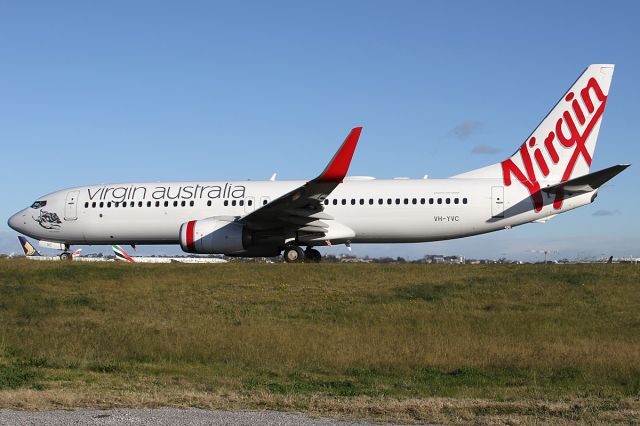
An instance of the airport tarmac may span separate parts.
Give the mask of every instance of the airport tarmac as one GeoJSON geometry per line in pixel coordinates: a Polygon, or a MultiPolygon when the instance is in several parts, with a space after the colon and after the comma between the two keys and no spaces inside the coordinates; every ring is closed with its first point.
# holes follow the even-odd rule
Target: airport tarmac
{"type": "Polygon", "coordinates": [[[58,410],[54,411],[32,411],[0,410],[0,425],[33,426],[43,425],[52,426],[104,426],[127,425],[191,425],[195,426],[204,425],[218,425],[241,426],[247,425],[282,426],[292,425],[313,426],[337,425],[342,426],[378,425],[382,423],[376,423],[357,421],[346,421],[324,418],[315,418],[304,414],[269,411],[242,411],[236,412],[216,410],[163,408],[159,409],[115,409],[107,410],[85,409],[69,411],[58,410]]]}

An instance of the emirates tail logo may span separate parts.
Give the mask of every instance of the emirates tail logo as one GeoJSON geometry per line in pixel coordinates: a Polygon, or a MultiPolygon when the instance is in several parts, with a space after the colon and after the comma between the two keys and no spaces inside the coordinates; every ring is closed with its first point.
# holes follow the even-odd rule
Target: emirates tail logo
{"type": "MultiPolygon", "coordinates": [[[[565,168],[560,182],[565,182],[570,178],[576,163],[581,156],[589,167],[592,159],[586,146],[586,142],[594,127],[600,119],[604,111],[607,99],[596,79],[592,77],[584,88],[580,90],[579,96],[582,102],[578,100],[574,92],[569,92],[563,100],[569,105],[555,124],[555,130],[550,131],[544,140],[545,157],[541,148],[536,147],[536,136],[532,137],[520,147],[519,152],[525,171],[521,170],[510,158],[501,162],[505,187],[511,185],[512,175],[523,185],[527,188],[533,201],[536,213],[543,208],[543,200],[540,185],[533,164],[534,160],[544,178],[550,174],[550,168],[558,164],[561,158],[558,151],[564,154],[563,150],[572,150],[571,154],[565,168]],[[529,149],[533,148],[533,160],[529,149]]],[[[555,209],[561,209],[563,201],[563,195],[560,190],[556,195],[553,205],[555,209]]]]}

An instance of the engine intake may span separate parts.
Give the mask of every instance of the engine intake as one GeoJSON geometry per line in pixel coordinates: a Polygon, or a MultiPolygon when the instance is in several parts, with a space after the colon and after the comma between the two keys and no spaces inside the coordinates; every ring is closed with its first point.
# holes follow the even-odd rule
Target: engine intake
{"type": "Polygon", "coordinates": [[[245,230],[244,225],[234,221],[233,219],[209,218],[207,219],[190,221],[183,224],[180,229],[180,243],[182,250],[189,253],[206,254],[238,254],[244,251],[249,245],[249,235],[245,230]]]}

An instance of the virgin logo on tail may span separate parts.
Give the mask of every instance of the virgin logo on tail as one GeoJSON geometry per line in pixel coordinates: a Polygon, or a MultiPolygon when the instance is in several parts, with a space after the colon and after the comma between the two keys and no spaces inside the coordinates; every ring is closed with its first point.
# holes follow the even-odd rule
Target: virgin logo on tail
{"type": "MultiPolygon", "coordinates": [[[[567,108],[556,121],[554,130],[550,130],[544,141],[544,149],[546,157],[541,147],[536,147],[536,139],[535,135],[522,145],[519,150],[521,160],[525,170],[521,170],[511,158],[503,161],[502,166],[503,178],[505,186],[511,186],[511,175],[515,176],[528,190],[532,199],[536,211],[540,211],[543,206],[543,201],[540,184],[534,168],[534,160],[543,177],[547,177],[559,163],[561,158],[565,158],[566,150],[572,150],[571,154],[563,172],[560,182],[566,181],[570,178],[576,164],[580,157],[590,166],[592,159],[587,148],[586,143],[594,127],[600,119],[604,111],[607,99],[596,79],[592,77],[579,92],[580,103],[574,92],[570,91],[564,98],[567,108]]],[[[553,203],[554,209],[561,209],[563,201],[563,192],[558,192],[553,203]]]]}

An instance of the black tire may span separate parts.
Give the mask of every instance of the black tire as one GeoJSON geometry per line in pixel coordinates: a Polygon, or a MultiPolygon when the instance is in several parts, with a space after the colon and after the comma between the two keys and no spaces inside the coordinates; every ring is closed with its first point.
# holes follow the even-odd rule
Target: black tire
{"type": "Polygon", "coordinates": [[[321,253],[317,250],[312,248],[308,248],[305,252],[305,257],[309,262],[316,263],[320,263],[322,258],[322,257],[321,253]]]}
{"type": "Polygon", "coordinates": [[[60,254],[60,259],[64,261],[67,260],[72,260],[72,255],[69,253],[65,252],[60,254]]]}
{"type": "Polygon", "coordinates": [[[303,262],[305,258],[304,251],[300,247],[296,246],[289,246],[285,248],[283,255],[284,259],[287,263],[296,263],[303,262]]]}

